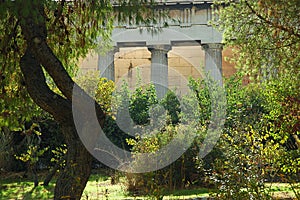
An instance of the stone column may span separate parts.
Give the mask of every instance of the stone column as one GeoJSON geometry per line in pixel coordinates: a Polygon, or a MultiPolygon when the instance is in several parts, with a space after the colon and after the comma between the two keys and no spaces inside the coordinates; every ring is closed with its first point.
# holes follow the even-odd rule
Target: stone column
{"type": "Polygon", "coordinates": [[[105,77],[109,80],[115,81],[115,74],[114,57],[115,53],[119,51],[118,47],[113,47],[113,49],[103,54],[99,54],[98,59],[98,68],[100,71],[101,77],[105,77]]]}
{"type": "Polygon", "coordinates": [[[208,44],[203,44],[202,47],[205,52],[205,72],[207,72],[211,77],[212,78],[220,83],[221,86],[222,84],[222,46],[224,45],[217,43],[212,43],[208,44]]]}
{"type": "Polygon", "coordinates": [[[168,57],[167,52],[171,49],[171,45],[150,45],[152,46],[148,46],[148,49],[151,53],[151,82],[155,84],[156,92],[158,99],[160,99],[164,97],[168,90],[168,57]]]}

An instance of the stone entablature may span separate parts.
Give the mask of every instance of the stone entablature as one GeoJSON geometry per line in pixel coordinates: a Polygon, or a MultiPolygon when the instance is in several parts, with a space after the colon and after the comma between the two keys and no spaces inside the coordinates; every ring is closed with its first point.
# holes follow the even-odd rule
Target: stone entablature
{"type": "Polygon", "coordinates": [[[146,28],[141,25],[139,26],[135,25],[134,21],[129,21],[122,23],[115,22],[115,28],[113,31],[113,36],[114,46],[118,45],[115,43],[138,42],[145,42],[149,45],[154,42],[164,44],[170,44],[171,42],[191,40],[192,41],[200,41],[202,44],[207,43],[221,43],[222,39],[222,34],[209,25],[209,21],[212,20],[213,12],[211,7],[212,3],[211,1],[160,1],[156,8],[158,12],[168,11],[169,18],[165,18],[163,14],[161,19],[157,19],[158,23],[152,26],[153,29],[161,28],[162,31],[156,34],[151,33],[151,26],[149,32],[149,27],[146,28]],[[166,22],[169,27],[163,27],[166,22]]]}

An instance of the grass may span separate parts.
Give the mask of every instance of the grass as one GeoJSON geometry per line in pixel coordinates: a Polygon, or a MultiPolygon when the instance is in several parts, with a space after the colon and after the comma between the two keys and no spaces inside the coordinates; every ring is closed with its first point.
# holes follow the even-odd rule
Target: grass
{"type": "Polygon", "coordinates": [[[126,192],[125,188],[122,183],[120,183],[112,185],[110,177],[104,176],[97,174],[95,175],[91,175],[90,179],[83,193],[82,199],[84,200],[103,199],[124,199],[125,196],[126,198],[126,192]]]}
{"type": "Polygon", "coordinates": [[[209,193],[214,192],[210,189],[204,188],[197,188],[195,189],[191,189],[187,190],[185,189],[173,191],[165,192],[164,195],[165,193],[164,199],[190,199],[198,197],[208,197],[209,195],[209,193]]]}
{"type": "Polygon", "coordinates": [[[53,199],[54,183],[50,183],[50,185],[46,187],[42,186],[38,186],[34,188],[34,184],[28,180],[16,179],[14,180],[5,180],[0,182],[0,199],[21,199],[25,200],[34,199],[53,199]]]}
{"type": "MultiPolygon", "coordinates": [[[[121,177],[118,183],[112,186],[110,177],[98,175],[92,175],[86,187],[82,197],[83,200],[96,200],[100,199],[107,200],[116,200],[121,199],[132,200],[136,200],[149,199],[149,197],[139,196],[131,196],[126,190],[126,181],[124,177],[121,177]]],[[[172,191],[166,191],[164,194],[164,200],[179,199],[189,199],[197,197],[208,197],[210,190],[205,188],[201,188],[199,189],[182,190],[172,191]]]]}
{"type": "MultiPolygon", "coordinates": [[[[270,191],[272,195],[275,199],[297,199],[296,196],[291,187],[290,184],[284,183],[268,183],[267,182],[266,187],[270,187],[270,191]]],[[[300,183],[299,183],[295,185],[294,184],[295,190],[296,188],[298,195],[300,192],[300,183]]]]}
{"type": "MultiPolygon", "coordinates": [[[[53,193],[55,185],[54,183],[55,181],[50,182],[49,186],[45,187],[41,185],[35,188],[33,182],[28,179],[21,178],[21,174],[15,174],[10,176],[1,177],[0,184],[0,199],[21,199],[25,200],[34,199],[53,199],[53,193]]],[[[130,196],[126,190],[126,185],[125,178],[121,177],[117,184],[112,185],[110,177],[105,175],[99,174],[92,174],[83,193],[82,200],[116,200],[120,199],[133,200],[149,199],[149,198],[140,196],[136,197],[130,196]]],[[[193,189],[186,190],[168,191],[164,192],[164,200],[183,199],[190,199],[198,197],[208,197],[210,192],[214,192],[212,190],[204,188],[195,188],[193,189]]],[[[271,186],[271,190],[275,197],[279,198],[288,197],[293,198],[292,191],[289,185],[284,183],[273,183],[266,186],[271,186]]],[[[43,176],[44,175],[40,175],[42,181],[43,176]]]]}
{"type": "MultiPolygon", "coordinates": [[[[0,184],[0,199],[21,199],[25,200],[34,199],[53,199],[53,193],[55,185],[55,181],[50,182],[49,186],[45,187],[41,185],[35,188],[33,183],[31,179],[25,178],[21,178],[23,174],[18,174],[13,174],[4,176],[6,177],[1,177],[0,184]]],[[[147,197],[139,196],[136,197],[130,196],[126,190],[126,183],[125,178],[121,177],[118,183],[113,185],[111,183],[111,178],[108,176],[100,174],[92,174],[82,195],[82,200],[116,200],[120,199],[133,200],[148,199],[147,197]]],[[[209,190],[204,188],[200,188],[201,189],[182,190],[165,192],[164,200],[170,199],[188,199],[201,196],[204,197],[209,195],[209,190]]],[[[40,175],[39,174],[40,180],[43,180],[44,174],[40,175]]]]}

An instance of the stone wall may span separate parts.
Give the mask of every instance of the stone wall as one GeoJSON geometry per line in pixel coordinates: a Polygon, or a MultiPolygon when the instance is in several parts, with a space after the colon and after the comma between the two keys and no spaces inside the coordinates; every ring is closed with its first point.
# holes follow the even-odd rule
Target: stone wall
{"type": "MultiPolygon", "coordinates": [[[[186,82],[190,76],[194,78],[201,78],[203,73],[202,69],[204,65],[204,52],[200,46],[190,46],[188,47],[173,47],[168,53],[168,61],[169,69],[168,71],[169,87],[172,88],[182,89],[186,87],[186,82]]],[[[128,81],[130,87],[134,87],[136,83],[136,79],[138,71],[142,78],[143,82],[150,82],[150,77],[151,55],[150,51],[145,47],[137,47],[133,48],[120,48],[119,51],[115,55],[114,63],[115,65],[115,80],[118,85],[121,84],[122,80],[124,79],[128,81]]],[[[79,66],[81,72],[85,72],[91,70],[98,70],[98,55],[94,53],[90,53],[86,58],[80,60],[79,66]]],[[[232,53],[231,49],[223,49],[222,71],[224,77],[228,77],[235,73],[235,69],[233,65],[226,60],[225,57],[230,57],[232,53]]]]}

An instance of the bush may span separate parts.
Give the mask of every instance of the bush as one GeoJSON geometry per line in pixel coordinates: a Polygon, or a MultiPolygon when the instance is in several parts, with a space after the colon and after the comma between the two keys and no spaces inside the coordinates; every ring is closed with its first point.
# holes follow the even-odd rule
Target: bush
{"type": "MultiPolygon", "coordinates": [[[[162,198],[165,191],[194,186],[214,184],[219,190],[213,196],[217,199],[271,199],[271,188],[266,186],[266,182],[284,181],[289,183],[293,186],[295,194],[299,196],[296,183],[299,178],[300,161],[299,152],[299,119],[300,101],[299,90],[300,86],[299,79],[299,74],[293,75],[283,75],[273,80],[258,84],[251,84],[242,86],[242,77],[238,74],[225,82],[227,101],[226,118],[223,133],[218,143],[210,153],[202,159],[199,158],[199,146],[206,136],[206,131],[210,122],[212,104],[215,100],[217,91],[210,87],[203,81],[198,81],[191,79],[189,84],[194,94],[177,99],[175,95],[169,94],[160,102],[168,111],[168,122],[161,130],[154,132],[147,132],[150,137],[139,137],[129,140],[129,144],[133,146],[132,151],[136,153],[154,152],[169,143],[171,139],[183,129],[193,132],[197,132],[197,138],[191,147],[177,161],[162,169],[152,172],[141,174],[127,174],[128,182],[128,189],[133,192],[138,191],[143,194],[147,194],[158,199],[162,198]],[[192,105],[194,111],[188,115],[183,115],[182,109],[192,105]],[[186,122],[194,119],[194,126],[189,126],[186,122]],[[197,105],[189,103],[196,99],[197,105]],[[181,105],[177,106],[180,99],[181,105]]],[[[145,160],[136,160],[137,165],[142,165],[145,160]]]]}
{"type": "Polygon", "coordinates": [[[294,76],[282,75],[277,79],[259,84],[251,84],[247,86],[242,86],[240,79],[236,79],[232,78],[226,85],[228,105],[227,108],[227,117],[223,134],[220,141],[216,147],[222,150],[224,156],[218,158],[214,165],[214,170],[212,178],[213,182],[219,187],[219,191],[214,195],[216,199],[271,199],[271,190],[265,186],[265,182],[283,181],[295,184],[299,176],[300,163],[299,150],[299,146],[297,146],[297,139],[299,135],[299,120],[296,120],[295,110],[299,108],[299,80],[299,75],[294,76]]]}
{"type": "MultiPolygon", "coordinates": [[[[141,153],[153,153],[165,146],[175,137],[180,137],[179,141],[183,142],[191,140],[190,136],[197,136],[193,140],[192,145],[187,149],[183,155],[170,165],[156,171],[139,174],[127,174],[128,184],[128,190],[133,193],[137,191],[141,194],[146,194],[158,199],[162,198],[163,194],[167,191],[199,186],[210,186],[206,177],[206,168],[210,167],[218,152],[216,149],[204,159],[199,158],[199,148],[206,135],[206,130],[210,121],[211,101],[210,92],[216,92],[213,83],[209,89],[208,84],[204,81],[191,79],[189,85],[191,89],[191,94],[181,97],[177,97],[174,92],[169,91],[166,95],[158,104],[163,106],[166,110],[166,123],[158,130],[153,130],[145,129],[142,135],[137,135],[136,139],[129,139],[128,143],[133,146],[132,150],[134,154],[138,155],[141,153]],[[191,111],[185,113],[186,110],[191,111]]],[[[131,109],[131,111],[138,110],[139,113],[149,113],[148,107],[141,107],[138,105],[153,105],[154,101],[149,98],[138,98],[139,95],[143,97],[148,95],[148,91],[137,89],[134,98],[137,99],[144,99],[137,104],[130,104],[131,108],[137,105],[139,109],[131,109]]],[[[134,159],[137,167],[147,166],[147,159],[142,158],[142,161],[138,156],[134,159]]],[[[145,114],[143,119],[145,123],[150,116],[145,114]]],[[[164,121],[160,118],[156,116],[155,120],[160,121],[164,121]]],[[[135,116],[136,112],[131,112],[131,116],[135,116]]],[[[170,159],[167,155],[166,160],[170,159]]],[[[213,98],[217,99],[217,95],[213,98]]]]}

